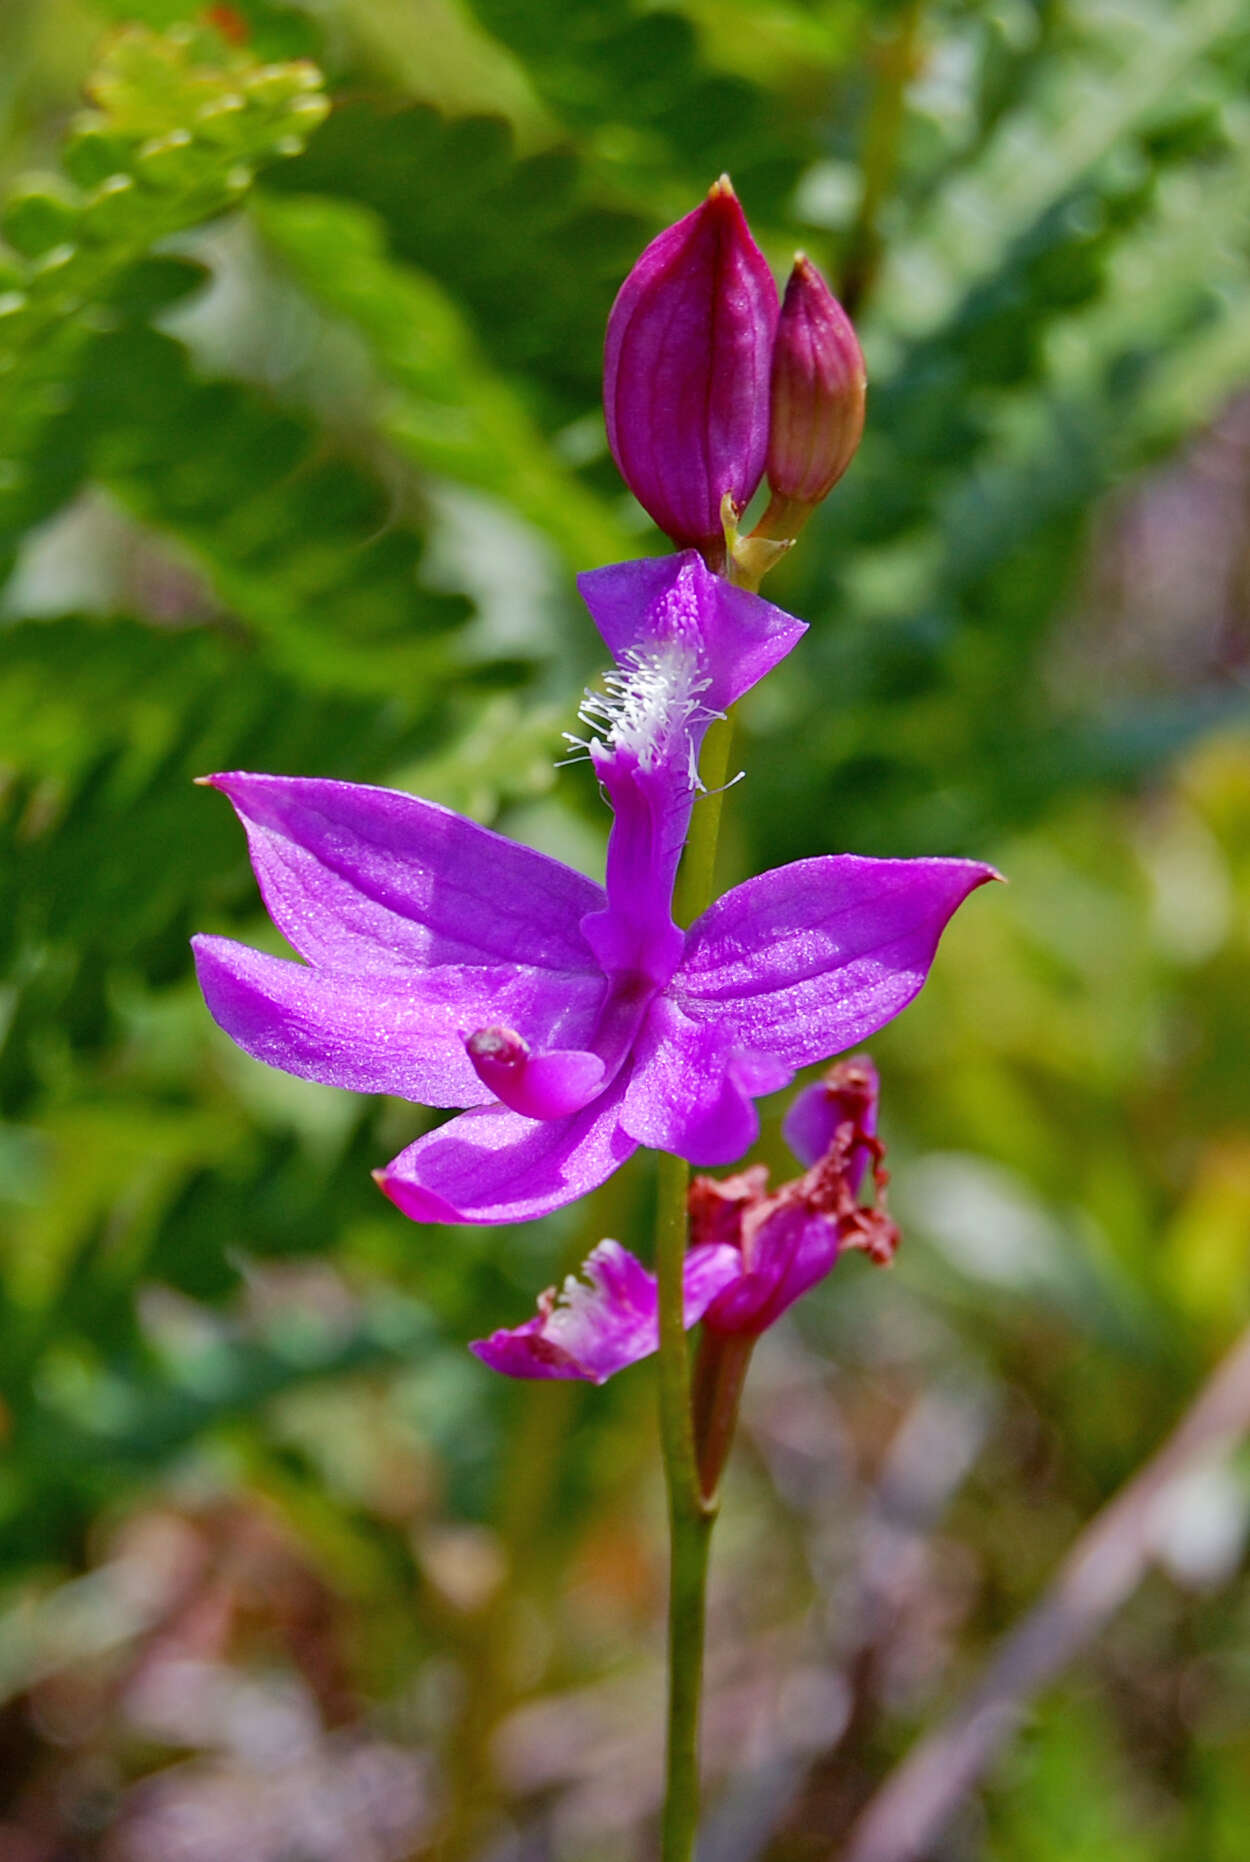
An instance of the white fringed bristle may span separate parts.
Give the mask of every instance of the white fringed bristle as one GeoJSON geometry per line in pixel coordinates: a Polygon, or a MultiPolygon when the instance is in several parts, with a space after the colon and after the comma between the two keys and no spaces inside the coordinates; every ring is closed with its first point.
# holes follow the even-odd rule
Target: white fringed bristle
{"type": "MultiPolygon", "coordinates": [[[[635,757],[641,768],[651,769],[673,751],[677,737],[689,734],[691,726],[719,715],[704,705],[701,698],[711,681],[701,673],[698,654],[687,641],[676,638],[654,649],[631,649],[603,677],[603,691],[587,689],[578,715],[594,735],[586,740],[565,732],[566,741],[577,751],[589,753],[592,740],[601,742],[610,750],[619,750],[635,757]]],[[[689,757],[692,778],[698,762],[691,741],[689,757]]]]}

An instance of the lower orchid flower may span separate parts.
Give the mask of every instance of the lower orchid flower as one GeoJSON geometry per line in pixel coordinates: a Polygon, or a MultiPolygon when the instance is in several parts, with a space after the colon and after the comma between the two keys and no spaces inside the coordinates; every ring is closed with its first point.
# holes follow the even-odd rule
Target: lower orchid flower
{"type": "MultiPolygon", "coordinates": [[[[770,1192],[764,1165],[724,1179],[696,1177],[689,1196],[691,1246],[684,1259],[684,1313],[687,1329],[701,1319],[708,1334],[752,1340],[776,1321],[795,1300],[830,1272],[840,1253],[858,1248],[880,1264],[892,1259],[899,1235],[884,1206],[885,1176],[876,1128],[878,1083],[875,1068],[864,1056],[833,1066],[826,1078],[799,1095],[782,1128],[806,1172],[770,1192]],[[860,1198],[866,1179],[873,1193],[866,1204],[860,1198]]],[[[470,1347],[483,1362],[509,1376],[539,1379],[578,1379],[598,1383],[658,1349],[658,1304],[655,1278],[619,1243],[605,1239],[583,1264],[584,1284],[570,1275],[558,1295],[553,1288],[540,1297],[537,1315],[514,1329],[498,1331],[470,1347]]]]}
{"type": "Polygon", "coordinates": [[[417,1222],[496,1223],[540,1217],[596,1188],[641,1144],[708,1166],[741,1158],[759,1130],[753,1099],[788,1084],[797,1069],[843,1051],[890,1021],[920,990],[946,920],[993,869],[959,859],[874,860],[850,855],[811,857],[731,889],[685,932],[672,921],[672,888],[698,790],[698,753],[707,725],[770,670],[802,636],[803,624],[756,595],[711,575],[695,551],[594,571],[578,584],[617,665],[582,709],[590,733],[582,743],[613,812],[604,888],[554,860],[429,802],[398,792],[326,780],[228,772],[205,779],[228,796],[246,828],[253,867],[272,920],[304,962],[271,956],[218,936],[193,940],[201,985],[212,1016],[248,1054],[291,1073],[354,1091],[390,1093],[432,1106],[464,1108],[461,1115],[417,1140],[377,1175],[385,1194],[417,1222]]]}
{"type": "MultiPolygon", "coordinates": [[[[569,1275],[558,1292],[553,1286],[539,1296],[536,1315],[516,1328],[498,1330],[485,1340],[475,1341],[469,1348],[491,1368],[517,1378],[582,1380],[600,1384],[623,1368],[657,1352],[659,1342],[657,1279],[620,1243],[606,1238],[594,1248],[580,1270],[584,1279],[569,1275]]],[[[709,1305],[740,1276],[739,1253],[729,1243],[691,1247],[684,1261],[684,1314],[687,1330],[703,1318],[709,1305]]]]}

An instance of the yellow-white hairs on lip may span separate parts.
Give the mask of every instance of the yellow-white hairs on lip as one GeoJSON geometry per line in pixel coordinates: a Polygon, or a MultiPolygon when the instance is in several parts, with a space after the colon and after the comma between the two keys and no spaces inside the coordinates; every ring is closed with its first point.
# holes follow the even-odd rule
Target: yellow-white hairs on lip
{"type": "MultiPolygon", "coordinates": [[[[578,715],[593,733],[591,739],[563,733],[575,753],[564,761],[574,761],[590,753],[592,741],[601,741],[608,750],[621,750],[633,755],[642,769],[653,769],[672,749],[675,737],[696,722],[705,722],[722,715],[704,705],[701,697],[712,681],[700,673],[699,656],[692,644],[676,637],[656,647],[630,649],[622,654],[620,662],[603,675],[603,691],[587,688],[578,715]]],[[[693,741],[688,741],[691,782],[697,786],[697,758],[693,741]]]]}

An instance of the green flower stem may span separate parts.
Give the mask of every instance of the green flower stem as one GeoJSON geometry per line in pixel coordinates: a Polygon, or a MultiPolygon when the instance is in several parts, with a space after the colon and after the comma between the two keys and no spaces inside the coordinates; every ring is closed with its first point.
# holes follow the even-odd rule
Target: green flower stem
{"type": "MultiPolygon", "coordinates": [[[[715,1504],[704,1497],[697,1464],[691,1397],[691,1355],[684,1323],[683,1264],[687,1244],[689,1167],[682,1158],[659,1156],[656,1258],[660,1322],[659,1372],[661,1428],[670,1527],[669,1676],[666,1791],[661,1850],[662,1862],[691,1862],[697,1833],[699,1809],[699,1722],[702,1679],[707,1571],[715,1504]]],[[[712,898],[722,796],[732,745],[732,721],[727,717],[714,722],[706,736],[699,770],[707,792],[696,805],[676,893],[677,918],[686,925],[706,909],[712,898]]]]}
{"type": "Polygon", "coordinates": [[[863,185],[860,206],[845,246],[838,288],[843,306],[852,317],[858,314],[875,285],[880,268],[883,246],[879,216],[894,183],[899,163],[906,112],[907,87],[917,68],[917,46],[922,22],[923,0],[909,0],[893,17],[892,29],[878,48],[876,57],[877,77],[860,158],[863,185]]]}
{"type": "Polygon", "coordinates": [[[724,791],[727,781],[733,737],[733,720],[730,714],[714,720],[706,734],[700,760],[700,778],[705,791],[696,801],[675,892],[675,915],[679,924],[688,925],[708,907],[714,895],[715,866],[724,791]]]}
{"type": "Polygon", "coordinates": [[[697,1830],[699,1806],[699,1723],[703,1657],[707,1566],[714,1512],[704,1504],[697,1472],[691,1402],[690,1355],[683,1314],[683,1260],[686,1247],[689,1168],[683,1159],[661,1154],[659,1161],[657,1248],[660,1320],[659,1368],[661,1431],[667,1485],[670,1532],[669,1666],[666,1793],[661,1844],[662,1862],[691,1862],[697,1830]]]}

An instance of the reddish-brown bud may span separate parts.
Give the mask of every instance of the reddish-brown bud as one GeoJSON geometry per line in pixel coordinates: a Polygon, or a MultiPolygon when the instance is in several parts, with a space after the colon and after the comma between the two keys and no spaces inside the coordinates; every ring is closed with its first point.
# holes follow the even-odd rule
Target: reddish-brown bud
{"type": "Polygon", "coordinates": [[[774,499],[810,509],[823,500],[845,471],[859,445],[865,417],[866,377],[862,353],[851,322],[814,265],[799,253],[787,286],[773,349],[767,475],[774,499]]]}

